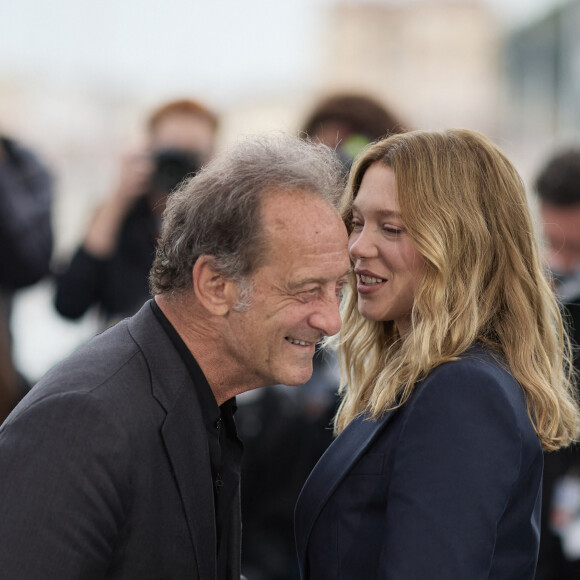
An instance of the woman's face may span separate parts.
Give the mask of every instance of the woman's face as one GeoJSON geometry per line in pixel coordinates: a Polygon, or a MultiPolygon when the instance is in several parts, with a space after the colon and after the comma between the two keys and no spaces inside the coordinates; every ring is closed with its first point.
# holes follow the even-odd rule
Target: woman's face
{"type": "Polygon", "coordinates": [[[410,331],[412,309],[416,290],[423,273],[424,258],[413,245],[404,225],[395,191],[395,178],[392,169],[376,161],[367,169],[352,207],[352,232],[349,239],[349,253],[354,265],[357,281],[359,311],[365,318],[375,321],[395,321],[401,337],[410,331]]]}

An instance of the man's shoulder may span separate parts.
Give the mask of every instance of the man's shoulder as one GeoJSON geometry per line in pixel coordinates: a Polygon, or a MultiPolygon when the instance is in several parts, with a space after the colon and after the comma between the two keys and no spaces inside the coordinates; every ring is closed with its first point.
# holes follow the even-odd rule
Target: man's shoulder
{"type": "Polygon", "coordinates": [[[114,326],[95,336],[50,370],[46,374],[33,389],[34,391],[91,392],[97,390],[103,390],[117,383],[123,383],[126,387],[132,384],[138,384],[149,379],[150,374],[146,353],[140,344],[148,334],[162,349],[171,348],[168,342],[163,339],[163,330],[150,311],[150,307],[146,304],[139,313],[118,323],[114,326]],[[139,333],[130,331],[135,320],[139,325],[139,333]]]}
{"type": "Polygon", "coordinates": [[[143,374],[138,370],[141,365],[146,373],[146,365],[139,348],[126,329],[126,323],[122,322],[109,330],[93,338],[47,372],[33,388],[30,394],[37,397],[75,392],[79,394],[105,390],[112,385],[120,381],[126,381],[129,376],[133,376],[135,381],[142,380],[143,374]]]}

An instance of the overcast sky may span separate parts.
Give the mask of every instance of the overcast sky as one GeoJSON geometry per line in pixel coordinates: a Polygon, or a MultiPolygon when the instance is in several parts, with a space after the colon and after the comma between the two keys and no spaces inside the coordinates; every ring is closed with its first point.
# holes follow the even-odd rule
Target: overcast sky
{"type": "MultiPolygon", "coordinates": [[[[161,86],[170,91],[190,90],[223,102],[234,93],[283,86],[307,78],[317,54],[317,39],[321,38],[322,10],[336,0],[52,0],[0,0],[0,81],[15,79],[21,82],[57,82],[66,86],[86,82],[159,91],[161,86]]],[[[495,8],[505,24],[511,27],[528,21],[547,11],[561,0],[486,0],[495,8]]],[[[393,3],[409,2],[414,0],[389,0],[393,3]]]]}

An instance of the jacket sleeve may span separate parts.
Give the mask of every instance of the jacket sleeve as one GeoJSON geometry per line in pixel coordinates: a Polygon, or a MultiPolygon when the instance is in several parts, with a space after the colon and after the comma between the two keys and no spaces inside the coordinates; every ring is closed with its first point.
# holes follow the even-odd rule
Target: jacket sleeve
{"type": "Polygon", "coordinates": [[[466,580],[483,580],[488,578],[495,546],[497,527],[520,474],[521,464],[521,438],[514,409],[493,377],[484,373],[480,376],[460,365],[448,364],[439,368],[432,380],[425,381],[409,404],[402,430],[396,446],[392,477],[389,482],[384,541],[381,556],[379,577],[385,580],[466,580]]]}
{"type": "Polygon", "coordinates": [[[49,273],[53,242],[51,219],[51,210],[53,198],[53,186],[51,177],[45,168],[32,153],[7,140],[2,141],[10,153],[5,153],[0,164],[0,284],[9,288],[15,289],[33,284],[49,273]]]}
{"type": "Polygon", "coordinates": [[[100,407],[99,403],[91,395],[61,394],[50,396],[25,408],[21,404],[0,429],[0,580],[26,579],[95,580],[104,578],[111,562],[113,546],[128,509],[129,488],[127,442],[126,434],[100,407]]]}
{"type": "Polygon", "coordinates": [[[55,307],[62,316],[72,319],[77,319],[84,315],[90,307],[102,301],[102,285],[105,279],[106,260],[99,259],[91,255],[81,246],[76,252],[67,268],[57,274],[56,279],[55,307]]]}

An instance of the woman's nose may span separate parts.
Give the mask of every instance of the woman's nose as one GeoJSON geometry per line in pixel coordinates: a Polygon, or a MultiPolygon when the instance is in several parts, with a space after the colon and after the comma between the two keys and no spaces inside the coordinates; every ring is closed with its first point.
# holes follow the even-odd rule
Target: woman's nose
{"type": "Polygon", "coordinates": [[[358,259],[369,258],[376,255],[376,246],[373,241],[369,231],[365,227],[359,232],[354,232],[350,234],[348,247],[349,249],[349,255],[354,262],[358,259]]]}

